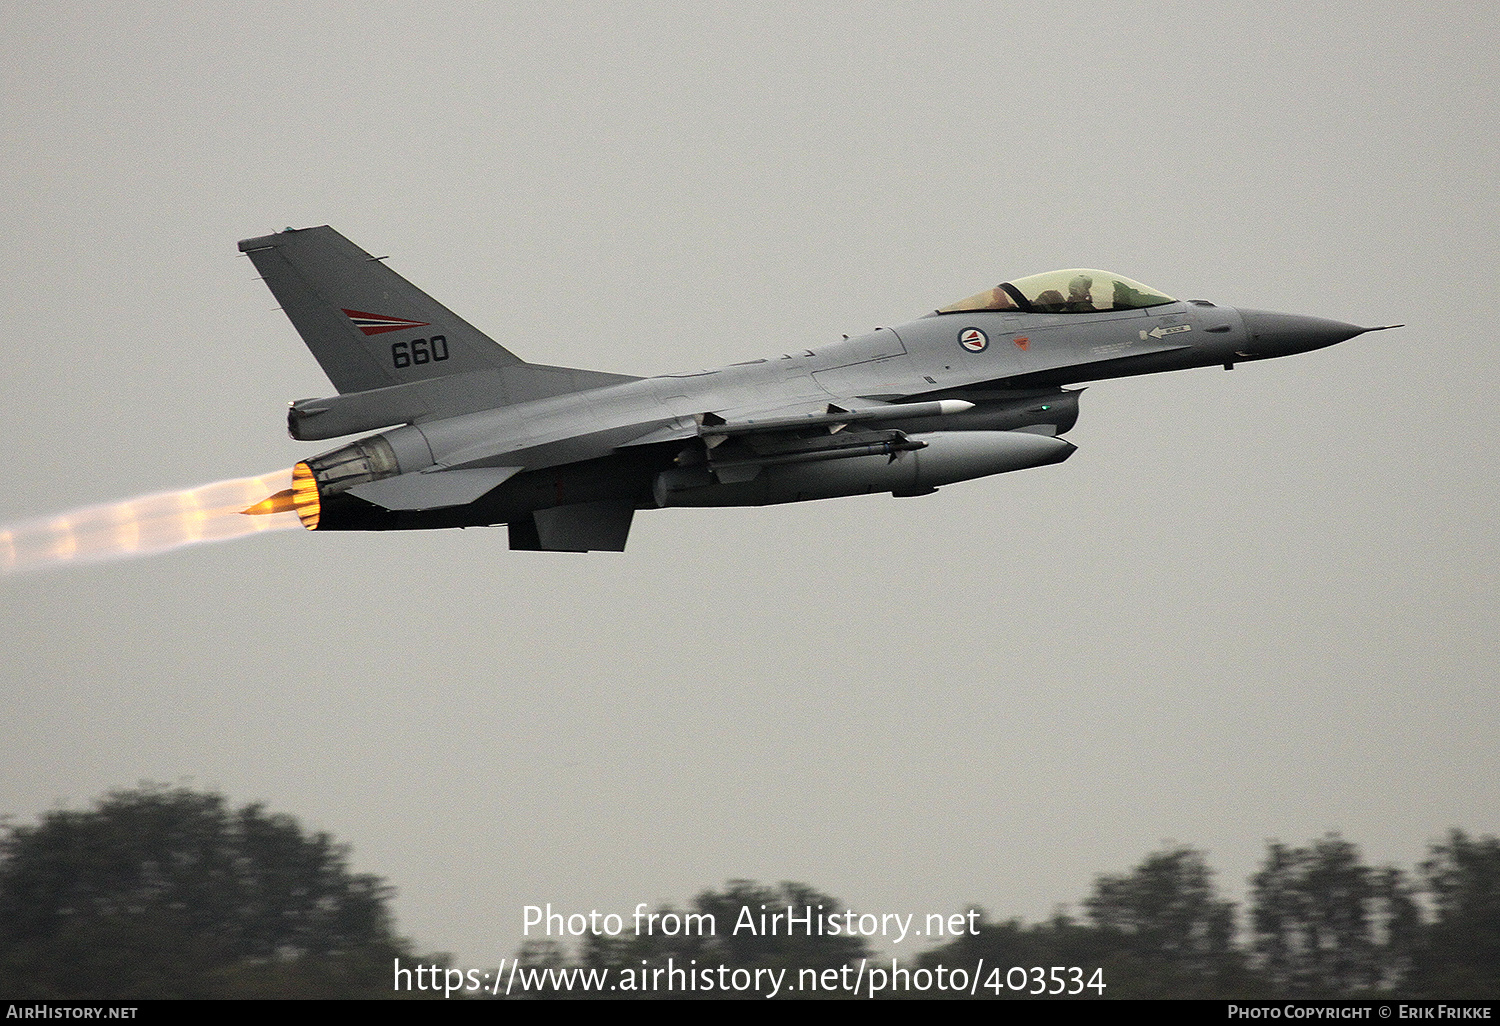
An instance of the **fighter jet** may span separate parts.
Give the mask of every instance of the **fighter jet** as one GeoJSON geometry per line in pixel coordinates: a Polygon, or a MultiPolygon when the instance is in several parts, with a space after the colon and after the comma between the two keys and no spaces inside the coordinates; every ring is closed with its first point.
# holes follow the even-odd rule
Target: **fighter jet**
{"type": "Polygon", "coordinates": [[[1311,351],[1375,330],[1328,319],[1180,301],[1130,279],[1101,270],[1069,269],[1014,279],[905,323],[808,349],[713,369],[645,378],[524,362],[328,226],[286,231],[239,242],[339,394],[290,403],[287,428],[295,440],[324,440],[385,429],[296,464],[292,486],[243,511],[255,515],[295,510],[307,530],[396,530],[507,524],[511,549],[551,551],[623,551],[636,510],[661,508],[765,505],[870,493],[916,496],[968,479],[1059,463],[1076,449],[1062,438],[1076,423],[1080,383],[1125,376],[1253,361],[1311,351]]]}

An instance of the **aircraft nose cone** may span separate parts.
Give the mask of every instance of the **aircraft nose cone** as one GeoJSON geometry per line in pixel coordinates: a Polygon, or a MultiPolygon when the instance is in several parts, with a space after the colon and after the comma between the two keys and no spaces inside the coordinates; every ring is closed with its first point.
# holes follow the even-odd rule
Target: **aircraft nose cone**
{"type": "Polygon", "coordinates": [[[1356,325],[1324,318],[1265,311],[1241,309],[1240,312],[1248,339],[1247,350],[1259,358],[1295,354],[1333,345],[1371,330],[1356,325]]]}

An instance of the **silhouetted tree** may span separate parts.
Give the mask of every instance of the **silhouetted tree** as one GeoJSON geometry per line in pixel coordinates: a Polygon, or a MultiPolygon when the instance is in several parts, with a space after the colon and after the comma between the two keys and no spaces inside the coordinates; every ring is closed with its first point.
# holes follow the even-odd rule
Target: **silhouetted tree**
{"type": "Polygon", "coordinates": [[[1215,997],[1254,993],[1243,955],[1236,949],[1234,905],[1218,897],[1202,854],[1184,846],[1150,855],[1128,875],[1099,877],[1084,904],[1089,920],[1080,923],[1061,911],[1044,924],[1023,925],[1018,919],[997,923],[981,917],[976,932],[925,953],[920,961],[924,967],[980,965],[999,968],[999,976],[986,975],[983,983],[1003,981],[1000,989],[981,990],[985,995],[1005,998],[1032,997],[1031,990],[1053,991],[1052,966],[1066,967],[1067,990],[1074,990],[1071,968],[1081,969],[1084,985],[1073,997],[1215,997]],[[1040,966],[1046,979],[1037,982],[1031,971],[1040,966]],[[1104,991],[1086,985],[1096,979],[1104,981],[1104,991]]]}
{"type": "MultiPolygon", "coordinates": [[[[787,882],[772,887],[745,880],[731,880],[722,891],[704,891],[694,898],[686,912],[665,905],[655,910],[656,920],[629,924],[621,937],[586,935],[579,950],[577,966],[609,970],[612,979],[619,980],[621,972],[660,969],[670,962],[679,969],[710,968],[786,970],[789,986],[795,986],[800,970],[836,969],[870,954],[862,937],[818,932],[818,917],[844,911],[844,904],[803,884],[787,882]],[[789,905],[800,922],[787,926],[789,905]],[[800,921],[811,914],[811,930],[800,921]],[[770,917],[779,913],[781,920],[773,924],[770,917]]],[[[719,991],[642,992],[638,996],[660,998],[707,997],[735,997],[719,991]]],[[[536,953],[522,952],[527,963],[541,965],[539,948],[536,953]]],[[[603,996],[615,998],[630,995],[613,992],[603,996]]]]}
{"type": "Polygon", "coordinates": [[[1432,844],[1431,857],[1420,866],[1434,915],[1412,975],[1412,990],[1433,997],[1500,998],[1500,840],[1491,835],[1474,840],[1455,828],[1444,843],[1432,844]]]}
{"type": "Polygon", "coordinates": [[[1262,870],[1252,878],[1254,904],[1252,914],[1253,949],[1268,988],[1282,996],[1353,996],[1399,988],[1410,967],[1420,920],[1405,875],[1393,867],[1376,871],[1360,863],[1357,846],[1331,834],[1307,848],[1290,848],[1272,841],[1262,870]]]}
{"type": "MultiPolygon", "coordinates": [[[[973,931],[922,954],[916,964],[932,970],[939,966],[972,970],[982,964],[985,968],[975,992],[980,997],[1005,999],[1056,998],[1045,993],[1059,986],[1046,976],[1052,966],[1082,969],[1081,986],[1070,996],[1084,998],[1109,997],[1118,981],[1102,973],[1096,978],[1106,984],[1103,991],[1087,985],[1112,955],[1111,938],[1060,911],[1044,923],[1025,925],[1018,918],[996,923],[981,913],[973,931]],[[1039,982],[1032,973],[1033,966],[1043,968],[1043,978],[1039,982]],[[1023,970],[1012,974],[1012,968],[1023,970]]],[[[934,998],[967,998],[968,994],[931,992],[920,995],[895,995],[934,998]]],[[[1063,978],[1067,990],[1075,990],[1075,978],[1068,972],[1063,978]]]]}
{"type": "Polygon", "coordinates": [[[58,811],[46,814],[37,826],[10,827],[0,839],[0,992],[19,997],[200,997],[254,994],[390,996],[391,958],[408,952],[393,932],[388,903],[393,890],[376,877],[349,873],[346,848],[324,833],[305,834],[290,816],[269,814],[258,804],[231,811],[221,795],[148,785],[135,790],[114,792],[86,812],[58,811]]]}
{"type": "Polygon", "coordinates": [[[1150,997],[1214,997],[1244,985],[1244,961],[1234,946],[1235,916],[1233,903],[1219,899],[1201,852],[1183,847],[1151,854],[1128,876],[1099,876],[1092,895],[1083,902],[1102,946],[1110,953],[1104,957],[1119,988],[1113,996],[1150,997]]]}

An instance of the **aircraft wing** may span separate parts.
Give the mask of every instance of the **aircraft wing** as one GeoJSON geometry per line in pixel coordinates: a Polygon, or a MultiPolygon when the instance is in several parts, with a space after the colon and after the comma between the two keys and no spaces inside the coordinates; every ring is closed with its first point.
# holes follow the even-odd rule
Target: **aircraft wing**
{"type": "Polygon", "coordinates": [[[948,400],[908,404],[893,404],[852,397],[836,403],[762,404],[709,412],[657,427],[628,442],[624,446],[638,446],[704,438],[710,446],[716,446],[730,437],[796,435],[812,432],[836,433],[851,425],[886,420],[906,420],[957,413],[972,408],[972,402],[948,400]]]}
{"type": "Polygon", "coordinates": [[[698,434],[708,440],[710,445],[720,444],[718,440],[759,435],[794,434],[810,431],[837,433],[854,424],[864,425],[882,421],[910,420],[934,416],[943,416],[971,409],[974,404],[960,399],[896,404],[854,399],[838,403],[829,403],[805,412],[791,413],[784,407],[764,411],[731,411],[727,414],[706,414],[700,420],[698,434]]]}
{"type": "Polygon", "coordinates": [[[954,399],[910,404],[893,404],[854,399],[844,404],[836,403],[766,406],[705,413],[694,418],[694,423],[674,425],[641,438],[636,445],[665,441],[701,442],[702,448],[687,447],[677,461],[683,467],[700,466],[722,484],[752,480],[767,466],[825,461],[881,454],[895,460],[897,453],[923,448],[926,443],[908,438],[906,432],[891,425],[964,412],[974,404],[954,399]]]}

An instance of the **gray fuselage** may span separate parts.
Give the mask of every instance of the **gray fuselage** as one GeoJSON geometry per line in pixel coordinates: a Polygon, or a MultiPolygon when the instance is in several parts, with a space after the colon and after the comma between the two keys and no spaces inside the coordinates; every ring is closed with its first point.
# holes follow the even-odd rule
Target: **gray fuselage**
{"type": "Polygon", "coordinates": [[[760,504],[872,491],[918,494],[941,483],[1059,461],[1073,450],[1058,438],[1077,420],[1077,393],[1061,386],[1103,379],[1268,358],[1332,344],[1365,330],[1334,321],[1178,301],[1154,307],[1078,314],[982,310],[935,314],[809,350],[704,371],[657,376],[451,417],[420,421],[379,434],[395,459],[394,475],[511,467],[512,475],[471,502],[435,509],[388,509],[360,498],[360,487],[323,497],[323,529],[404,529],[505,523],[540,509],[586,503],[629,501],[634,507],[760,504]],[[975,404],[963,413],[881,422],[881,428],[945,445],[952,432],[1021,433],[1033,436],[982,456],[954,456],[940,483],[914,479],[907,488],[880,469],[896,461],[883,454],[771,473],[802,476],[785,487],[707,477],[699,489],[681,488],[664,502],[661,474],[682,473],[684,450],[699,440],[705,415],[732,422],[824,412],[832,405],[903,403],[958,398],[975,404]],[[1047,453],[1033,452],[1041,437],[1053,440],[1047,453]]]}

